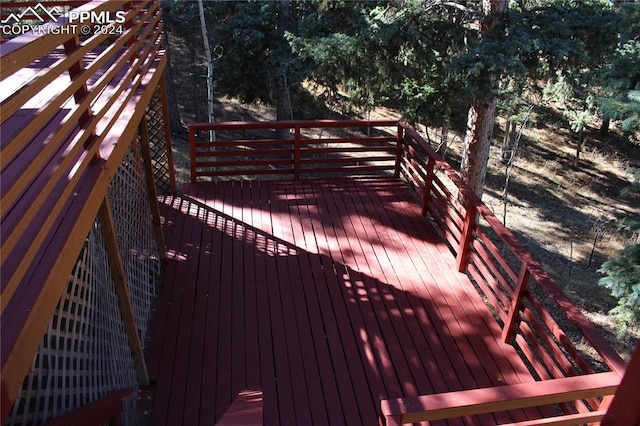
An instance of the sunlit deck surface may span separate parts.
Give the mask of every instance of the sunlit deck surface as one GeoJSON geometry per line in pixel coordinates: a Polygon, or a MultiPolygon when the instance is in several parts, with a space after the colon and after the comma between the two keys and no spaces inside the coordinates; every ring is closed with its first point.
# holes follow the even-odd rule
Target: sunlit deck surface
{"type": "MultiPolygon", "coordinates": [[[[151,424],[214,424],[229,406],[235,394],[242,389],[262,388],[264,396],[264,419],[266,425],[377,425],[381,399],[533,381],[513,347],[500,342],[500,328],[467,277],[455,271],[455,259],[420,212],[420,208],[401,180],[387,177],[376,178],[272,182],[242,181],[186,185],[182,195],[163,198],[161,208],[170,258],[158,298],[148,357],[151,380],[156,381],[151,424]]],[[[524,420],[525,413],[502,413],[501,421],[524,420]]],[[[467,421],[479,424],[494,423],[481,418],[467,421]]]]}

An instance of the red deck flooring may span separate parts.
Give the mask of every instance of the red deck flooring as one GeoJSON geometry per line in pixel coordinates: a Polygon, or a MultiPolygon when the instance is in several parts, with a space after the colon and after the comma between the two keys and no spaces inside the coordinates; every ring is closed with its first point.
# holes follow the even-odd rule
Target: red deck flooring
{"type": "MultiPolygon", "coordinates": [[[[466,276],[456,272],[453,257],[425,219],[403,183],[393,177],[293,182],[233,182],[187,185],[182,196],[163,198],[161,205],[170,260],[166,266],[153,323],[148,360],[150,375],[155,385],[151,425],[211,425],[222,416],[239,390],[262,388],[265,425],[377,425],[380,399],[532,381],[531,377],[512,347],[499,342],[499,327],[466,276]]],[[[466,423],[484,424],[525,419],[523,412],[515,412],[492,418],[466,418],[466,423]]]]}

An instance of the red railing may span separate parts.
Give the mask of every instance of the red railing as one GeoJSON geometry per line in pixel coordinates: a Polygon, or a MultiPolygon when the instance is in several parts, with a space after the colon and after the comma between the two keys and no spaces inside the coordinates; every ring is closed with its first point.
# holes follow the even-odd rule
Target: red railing
{"type": "MultiPolygon", "coordinates": [[[[502,339],[514,345],[537,380],[550,380],[609,371],[621,378],[625,369],[625,363],[605,339],[561,290],[529,252],[470,189],[461,178],[410,125],[404,122],[386,121],[340,121],[196,124],[190,125],[192,182],[201,178],[240,175],[250,178],[264,174],[292,177],[298,179],[305,175],[324,176],[328,173],[385,173],[400,176],[421,200],[423,214],[430,219],[456,258],[458,270],[469,275],[502,327],[502,339]],[[329,129],[376,129],[376,133],[354,134],[339,137],[312,138],[308,130],[329,129]],[[247,131],[271,131],[275,129],[293,129],[293,139],[279,140],[262,135],[256,140],[249,140],[247,131]],[[197,135],[211,130],[235,132],[217,142],[210,142],[197,135]],[[581,344],[590,346],[597,355],[590,360],[577,347],[581,344]]],[[[587,392],[582,400],[565,399],[572,394],[560,395],[557,407],[566,415],[581,418],[600,409],[604,393],[587,392]]],[[[609,385],[614,382],[606,375],[609,385]]]]}
{"type": "MultiPolygon", "coordinates": [[[[0,258],[2,269],[0,284],[2,391],[0,420],[5,420],[17,395],[63,291],[67,288],[70,274],[107,193],[107,187],[135,138],[149,102],[162,79],[166,58],[161,47],[162,27],[159,1],[129,1],[49,2],[44,6],[82,4],[74,11],[88,17],[87,26],[94,17],[111,17],[115,22],[90,25],[87,32],[69,15],[61,16],[54,22],[41,23],[37,32],[28,31],[0,44],[0,102],[2,109],[0,120],[1,220],[2,232],[0,258]]],[[[19,3],[2,3],[3,13],[36,5],[42,2],[19,3]]]]}
{"type": "Polygon", "coordinates": [[[191,181],[195,182],[204,177],[245,176],[287,176],[299,179],[306,175],[337,173],[355,174],[380,172],[393,169],[398,158],[398,122],[391,120],[321,120],[312,121],[251,122],[199,123],[189,124],[191,169],[191,181]],[[276,131],[289,132],[289,138],[276,140],[273,136],[276,131]],[[211,131],[215,132],[215,142],[210,136],[211,131]]]}
{"type": "Polygon", "coordinates": [[[402,124],[405,133],[403,155],[400,174],[422,199],[424,214],[431,218],[456,256],[459,271],[469,273],[503,325],[503,341],[511,341],[519,347],[541,379],[561,377],[594,372],[594,368],[583,357],[574,342],[584,339],[597,351],[606,367],[622,375],[626,364],[606,340],[568,298],[528,251],[491,211],[470,189],[461,178],[412,127],[402,124]],[[571,331],[565,330],[571,324],[571,331]],[[557,318],[558,314],[565,318],[557,318]]]}

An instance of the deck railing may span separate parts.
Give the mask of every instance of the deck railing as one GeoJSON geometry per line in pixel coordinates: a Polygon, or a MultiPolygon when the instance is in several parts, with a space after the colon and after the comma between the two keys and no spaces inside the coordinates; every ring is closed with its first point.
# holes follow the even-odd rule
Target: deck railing
{"type": "MultiPolygon", "coordinates": [[[[502,326],[502,339],[514,345],[536,379],[545,381],[606,371],[614,372],[618,378],[624,374],[625,364],[618,354],[517,239],[478,198],[455,172],[414,129],[407,125],[401,124],[405,132],[400,174],[417,193],[422,202],[423,214],[431,219],[456,257],[458,270],[468,274],[502,326]]],[[[602,415],[602,397],[612,393],[612,388],[584,399],[572,400],[570,393],[561,394],[553,401],[566,416],[565,421],[580,423],[597,411],[602,415]]],[[[518,407],[528,403],[504,388],[500,394],[507,406],[518,407]]],[[[456,416],[472,414],[472,409],[456,411],[456,416]]],[[[426,419],[433,412],[412,417],[426,419]]],[[[607,376],[606,381],[609,385],[616,382],[607,376]]],[[[422,401],[433,408],[433,401],[422,401]]],[[[452,395],[453,400],[464,395],[452,395]]]]}
{"type": "Polygon", "coordinates": [[[408,125],[403,125],[405,132],[401,176],[411,185],[422,200],[423,213],[431,218],[456,257],[459,271],[468,273],[477,285],[503,326],[502,340],[512,341],[521,351],[541,379],[593,373],[595,367],[585,360],[575,343],[583,339],[598,352],[604,367],[623,375],[625,364],[617,353],[557,285],[513,234],[470,189],[450,165],[444,161],[420,135],[408,125]]]}
{"type": "MultiPolygon", "coordinates": [[[[502,340],[514,345],[536,379],[541,381],[609,371],[621,378],[625,368],[624,361],[517,239],[470,189],[455,170],[439,156],[425,140],[407,123],[386,121],[347,121],[291,122],[195,124],[190,125],[192,182],[196,182],[204,176],[217,178],[232,175],[254,178],[268,173],[281,177],[325,176],[329,173],[386,173],[401,177],[420,199],[424,215],[433,223],[456,258],[458,270],[469,275],[502,327],[502,340]],[[262,135],[253,141],[246,135],[250,131],[272,131],[276,129],[293,129],[293,139],[278,140],[262,135]],[[341,130],[359,128],[362,133],[337,136],[312,137],[309,130],[331,129],[341,130]],[[209,130],[235,132],[216,142],[207,141],[209,130]]],[[[600,409],[602,393],[596,398],[590,392],[588,397],[576,401],[559,398],[558,408],[565,414],[577,416],[600,409]]]]}
{"type": "MultiPolygon", "coordinates": [[[[126,269],[136,262],[148,264],[150,270],[138,275],[147,287],[153,285],[151,268],[159,264],[161,230],[152,174],[147,121],[149,103],[161,90],[166,59],[162,46],[162,25],[159,2],[150,0],[122,1],[55,1],[47,2],[2,2],[3,32],[12,34],[0,46],[0,102],[1,236],[0,259],[2,269],[0,302],[2,379],[0,421],[18,422],[45,421],[98,399],[111,389],[147,384],[142,347],[145,317],[138,308],[137,295],[131,294],[132,276],[126,269]],[[117,384],[113,374],[105,369],[114,360],[97,355],[101,364],[94,368],[94,358],[80,358],[92,350],[99,351],[105,346],[133,362],[134,369],[118,364],[118,371],[133,374],[133,383],[117,384]],[[148,251],[126,249],[147,234],[139,222],[149,224],[154,205],[156,230],[148,251]],[[108,325],[116,331],[104,334],[96,325],[111,306],[117,294],[115,313],[108,325]],[[120,338],[123,331],[125,349],[117,350],[97,338],[120,338]],[[109,267],[100,269],[100,281],[94,271],[103,264],[94,247],[105,250],[109,267]],[[96,304],[98,281],[111,291],[96,304]],[[104,386],[101,377],[107,377],[112,383],[104,386]],[[132,228],[137,232],[131,239],[126,238],[132,228]],[[137,202],[121,215],[122,208],[137,202]],[[38,355],[44,347],[48,355],[38,355]],[[58,356],[62,350],[70,357],[58,356]]],[[[127,397],[133,406],[136,397],[127,397]]]]}
{"type": "Polygon", "coordinates": [[[393,169],[398,158],[398,122],[391,120],[321,120],[311,121],[197,123],[189,124],[191,169],[191,183],[203,178],[216,178],[232,176],[272,176],[300,178],[305,176],[335,174],[356,174],[381,172],[393,169]],[[289,137],[277,139],[273,136],[275,132],[288,133],[289,137]],[[215,141],[210,136],[211,132],[215,132],[215,141]]]}

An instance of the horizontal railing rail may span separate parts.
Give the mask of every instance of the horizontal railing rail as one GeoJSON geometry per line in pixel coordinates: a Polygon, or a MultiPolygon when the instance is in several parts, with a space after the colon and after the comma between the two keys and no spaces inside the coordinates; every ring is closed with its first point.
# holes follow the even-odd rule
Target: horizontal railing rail
{"type": "Polygon", "coordinates": [[[189,125],[191,152],[191,180],[196,182],[206,177],[241,175],[247,178],[268,174],[298,179],[305,175],[324,176],[328,173],[364,173],[387,172],[403,178],[421,200],[423,213],[431,220],[456,257],[458,270],[468,274],[494,313],[503,330],[502,340],[514,344],[536,378],[541,380],[593,373],[608,369],[622,375],[626,364],[607,341],[560,289],[528,251],[466,184],[457,172],[437,154],[427,142],[408,124],[391,120],[353,121],[316,121],[196,123],[189,125]],[[598,356],[588,360],[577,345],[586,341],[598,356]],[[276,130],[289,130],[293,133],[289,139],[277,139],[273,136],[276,130]],[[215,142],[210,139],[210,131],[215,131],[215,142]]]}
{"type": "Polygon", "coordinates": [[[268,175],[298,179],[305,176],[339,174],[377,173],[394,170],[398,156],[398,122],[393,120],[320,120],[316,121],[231,122],[213,123],[194,123],[189,125],[191,169],[191,181],[194,183],[205,178],[218,178],[227,176],[243,176],[249,178],[268,175]],[[273,137],[276,132],[284,134],[285,138],[273,137]],[[215,141],[211,136],[211,132],[215,132],[215,141]]]}
{"type": "MultiPolygon", "coordinates": [[[[616,373],[608,372],[585,376],[569,377],[537,382],[506,385],[493,388],[489,391],[485,388],[443,393],[406,398],[383,400],[380,405],[382,418],[387,426],[399,426],[403,424],[449,419],[535,407],[541,407],[556,404],[565,404],[573,401],[604,396],[611,398],[620,383],[621,377],[616,373]]],[[[607,403],[595,406],[591,411],[542,418],[513,423],[512,425],[560,424],[565,425],[579,425],[600,421],[606,414],[607,403]]]]}
{"type": "Polygon", "coordinates": [[[595,368],[576,347],[576,342],[584,340],[599,354],[605,367],[622,375],[626,364],[608,342],[562,291],[530,253],[453,170],[411,126],[403,123],[404,135],[403,155],[400,164],[400,174],[422,199],[423,213],[431,219],[456,257],[459,271],[468,273],[502,324],[504,341],[510,341],[520,349],[541,380],[594,372],[595,368]]]}
{"type": "MultiPolygon", "coordinates": [[[[502,326],[502,339],[514,345],[536,379],[543,381],[590,374],[605,370],[612,371],[619,377],[624,374],[625,363],[609,343],[571,301],[528,251],[454,171],[411,126],[401,123],[404,133],[399,173],[420,198],[424,215],[430,219],[456,257],[458,270],[468,274],[502,326]],[[587,345],[598,355],[588,359],[578,345],[587,345]]],[[[601,398],[591,397],[557,405],[565,415],[590,414],[600,406],[601,398]]]]}
{"type": "Polygon", "coordinates": [[[0,297],[2,384],[1,420],[6,419],[56,307],[62,293],[67,287],[71,272],[106,195],[108,186],[135,138],[146,108],[161,80],[166,59],[162,46],[162,26],[159,1],[98,1],[71,3],[82,16],[111,18],[81,31],[80,18],[74,19],[67,14],[52,22],[42,23],[37,31],[29,31],[0,44],[0,105],[2,109],[0,120],[1,219],[0,280],[1,293],[0,297]]]}
{"type": "MultiPolygon", "coordinates": [[[[422,201],[422,213],[431,220],[456,258],[458,270],[468,275],[493,312],[503,331],[501,339],[514,345],[536,381],[558,384],[554,391],[546,385],[534,385],[535,389],[553,393],[555,399],[528,399],[517,395],[531,384],[513,387],[514,393],[498,391],[494,388],[479,390],[479,394],[503,395],[506,402],[487,403],[477,412],[488,412],[503,406],[519,408],[532,406],[531,402],[553,404],[564,422],[578,423],[602,418],[603,397],[612,394],[625,370],[625,363],[610,345],[560,289],[529,252],[453,170],[409,124],[392,121],[328,121],[198,123],[190,125],[191,179],[194,183],[203,179],[239,175],[248,178],[265,175],[297,179],[307,176],[325,176],[331,173],[391,173],[402,178],[422,201]],[[579,347],[584,341],[598,355],[588,358],[579,347]],[[588,385],[601,378],[608,382],[605,390],[588,385]],[[580,383],[582,393],[558,390],[580,383]],[[274,138],[277,130],[291,132],[288,138],[274,138]]],[[[427,408],[441,395],[428,396],[427,408]]],[[[413,421],[427,420],[423,412],[420,417],[405,417],[413,421]]],[[[472,416],[477,407],[464,412],[472,416]]],[[[438,415],[451,414],[444,408],[438,415]]],[[[411,406],[417,401],[403,401],[411,406]]]]}

